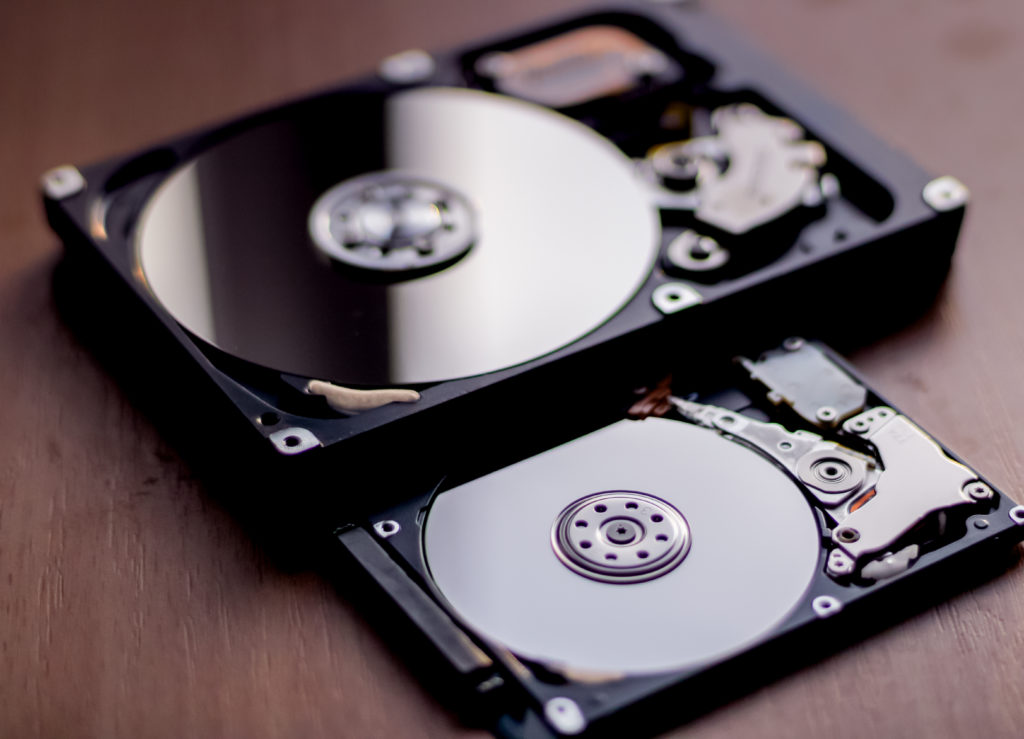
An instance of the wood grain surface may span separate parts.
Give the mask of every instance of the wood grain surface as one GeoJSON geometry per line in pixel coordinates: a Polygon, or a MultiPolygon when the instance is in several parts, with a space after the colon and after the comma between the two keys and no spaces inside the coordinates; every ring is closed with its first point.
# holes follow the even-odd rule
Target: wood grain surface
{"type": "MultiPolygon", "coordinates": [[[[523,0],[517,3],[391,0],[377,2],[4,0],[0,18],[0,460],[0,737],[345,737],[470,735],[417,684],[368,624],[320,576],[272,560],[215,500],[56,316],[49,279],[60,247],[45,225],[37,192],[38,175],[57,163],[88,163],[327,85],[370,68],[385,54],[410,47],[444,48],[582,3],[523,0]]],[[[972,187],[973,201],[950,279],[933,308],[918,322],[851,357],[879,388],[1007,491],[1022,494],[1024,315],[1022,224],[1024,5],[1012,0],[721,0],[711,4],[875,131],[937,174],[954,173],[972,187]]],[[[678,729],[679,737],[1021,736],[1024,719],[1024,569],[1013,565],[1005,575],[678,729]]],[[[879,263],[877,286],[865,295],[836,294],[828,300],[885,300],[898,290],[879,263]]]]}

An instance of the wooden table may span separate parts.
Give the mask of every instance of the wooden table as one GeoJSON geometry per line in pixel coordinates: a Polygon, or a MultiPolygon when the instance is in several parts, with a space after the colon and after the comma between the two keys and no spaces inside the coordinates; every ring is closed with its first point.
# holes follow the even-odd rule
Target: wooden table
{"type": "MultiPolygon", "coordinates": [[[[272,560],[190,475],[189,470],[56,317],[48,282],[60,245],[44,224],[36,188],[41,171],[64,162],[87,163],[333,83],[371,68],[382,55],[409,47],[443,48],[578,4],[570,0],[505,3],[378,1],[374,3],[98,0],[93,2],[7,0],[0,25],[0,389],[0,737],[274,737],[441,736],[466,732],[430,698],[369,627],[322,578],[272,560]]],[[[1024,5],[1007,0],[943,1],[720,0],[714,6],[873,129],[936,173],[954,173],[971,186],[974,197],[951,277],[933,309],[921,320],[852,357],[864,372],[922,423],[1008,491],[1022,493],[1024,322],[1022,216],[1024,5]]],[[[1003,576],[678,730],[690,736],[1020,736],[1024,712],[1024,571],[1015,566],[1003,576]]],[[[877,300],[893,289],[879,264],[877,300]]]]}

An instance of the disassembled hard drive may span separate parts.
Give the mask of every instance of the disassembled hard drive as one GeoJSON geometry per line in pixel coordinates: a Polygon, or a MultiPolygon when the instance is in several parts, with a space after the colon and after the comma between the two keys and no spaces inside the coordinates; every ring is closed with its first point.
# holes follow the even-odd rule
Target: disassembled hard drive
{"type": "Polygon", "coordinates": [[[425,641],[449,645],[448,659],[466,681],[467,701],[493,691],[494,725],[504,735],[553,735],[645,733],[675,715],[648,710],[666,696],[693,693],[708,676],[765,671],[763,652],[784,644],[838,641],[872,609],[887,613],[887,597],[915,598],[925,577],[956,565],[970,550],[1012,546],[1024,537],[1024,506],[1017,505],[844,368],[827,350],[797,338],[755,360],[739,360],[747,375],[723,387],[723,371],[706,391],[685,395],[687,384],[661,384],[609,425],[466,481],[424,485],[427,494],[335,532],[345,551],[370,572],[389,567],[404,589],[378,577],[394,605],[412,615],[436,608],[436,620],[417,622],[425,641]],[[654,395],[669,404],[646,402],[654,395]]]}
{"type": "Polygon", "coordinates": [[[61,166],[43,178],[48,216],[79,271],[112,282],[146,320],[138,333],[178,345],[182,361],[199,371],[198,382],[237,408],[242,434],[258,433],[277,454],[292,455],[362,437],[417,434],[422,414],[471,419],[479,392],[500,394],[511,402],[556,386],[589,363],[625,373],[626,348],[638,341],[650,352],[657,334],[700,333],[726,323],[752,337],[777,331],[774,317],[785,316],[789,331],[845,340],[867,338],[924,306],[946,273],[967,193],[953,178],[931,178],[814,97],[700,9],[638,5],[617,7],[450,53],[407,52],[382,61],[378,76],[111,162],[81,168],[61,166]],[[907,286],[883,310],[836,301],[828,313],[806,310],[803,295],[857,285],[875,275],[882,260],[889,280],[907,286]]]}

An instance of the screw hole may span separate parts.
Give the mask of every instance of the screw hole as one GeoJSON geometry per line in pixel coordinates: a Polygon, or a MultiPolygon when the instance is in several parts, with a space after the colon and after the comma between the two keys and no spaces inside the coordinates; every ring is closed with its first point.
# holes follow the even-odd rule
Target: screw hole
{"type": "Polygon", "coordinates": [[[649,553],[646,551],[640,550],[642,551],[637,552],[637,556],[642,559],[645,559],[649,557],[649,553]]]}
{"type": "Polygon", "coordinates": [[[579,528],[585,528],[588,526],[588,522],[584,520],[578,520],[575,522],[575,526],[579,528]]]}
{"type": "Polygon", "coordinates": [[[848,237],[848,233],[844,230],[839,229],[834,232],[834,240],[837,242],[844,242],[848,237]]]}
{"type": "Polygon", "coordinates": [[[667,541],[669,537],[665,534],[659,534],[656,536],[656,540],[661,541],[667,541]]]}
{"type": "Polygon", "coordinates": [[[660,514],[655,514],[651,515],[651,520],[656,523],[663,521],[663,516],[660,514]]]}
{"type": "Polygon", "coordinates": [[[615,560],[617,559],[617,555],[613,553],[605,554],[605,558],[608,560],[615,560]]]}
{"type": "Polygon", "coordinates": [[[625,507],[628,509],[637,509],[638,507],[638,503],[631,501],[626,503],[625,507]]]}
{"type": "Polygon", "coordinates": [[[288,447],[293,448],[297,446],[301,443],[301,439],[297,436],[293,435],[290,435],[284,438],[284,444],[288,447]]]}
{"type": "Polygon", "coordinates": [[[595,511],[599,513],[603,513],[607,511],[607,506],[603,504],[599,504],[595,506],[595,511]]]}
{"type": "Polygon", "coordinates": [[[580,547],[584,549],[588,549],[591,548],[592,544],[590,541],[581,541],[580,543],[580,547]]]}
{"type": "Polygon", "coordinates": [[[382,530],[386,533],[393,533],[396,527],[394,523],[390,521],[386,521],[381,526],[382,530]]]}

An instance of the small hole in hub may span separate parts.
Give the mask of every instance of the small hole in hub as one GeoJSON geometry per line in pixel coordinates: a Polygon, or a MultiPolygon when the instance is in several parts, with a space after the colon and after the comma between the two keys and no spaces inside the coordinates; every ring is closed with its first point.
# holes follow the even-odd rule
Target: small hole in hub
{"type": "Polygon", "coordinates": [[[297,446],[301,443],[301,439],[297,436],[294,435],[290,435],[284,438],[284,444],[288,447],[293,448],[297,446]]]}

